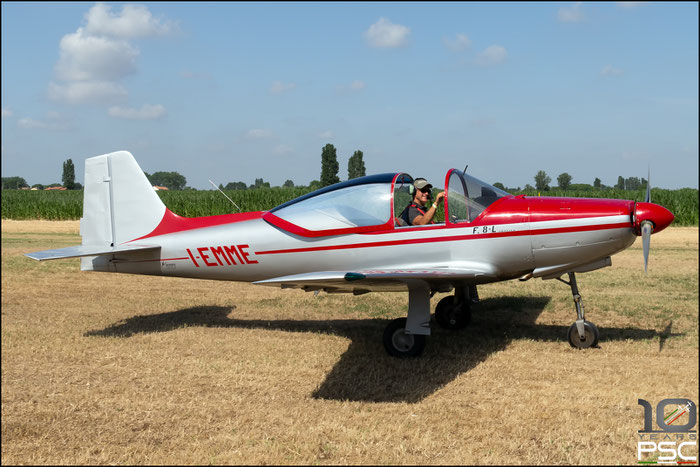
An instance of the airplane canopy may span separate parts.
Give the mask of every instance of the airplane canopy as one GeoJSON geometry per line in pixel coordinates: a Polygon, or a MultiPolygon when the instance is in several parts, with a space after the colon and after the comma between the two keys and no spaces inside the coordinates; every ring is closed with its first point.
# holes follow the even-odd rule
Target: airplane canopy
{"type": "MultiPolygon", "coordinates": [[[[386,173],[362,177],[328,186],[280,205],[263,215],[263,219],[281,229],[305,237],[315,237],[368,232],[413,226],[406,226],[399,217],[412,200],[411,189],[414,179],[406,173],[386,173]]],[[[445,182],[446,190],[445,211],[448,224],[471,222],[499,198],[511,195],[456,169],[452,169],[447,172],[445,182]]]]}

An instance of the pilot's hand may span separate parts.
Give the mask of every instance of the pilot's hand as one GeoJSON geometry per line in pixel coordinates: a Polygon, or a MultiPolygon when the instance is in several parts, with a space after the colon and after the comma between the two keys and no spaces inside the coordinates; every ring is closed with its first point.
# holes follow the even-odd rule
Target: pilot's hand
{"type": "Polygon", "coordinates": [[[445,192],[444,191],[437,194],[435,202],[437,203],[441,201],[444,197],[445,196],[445,192]]]}

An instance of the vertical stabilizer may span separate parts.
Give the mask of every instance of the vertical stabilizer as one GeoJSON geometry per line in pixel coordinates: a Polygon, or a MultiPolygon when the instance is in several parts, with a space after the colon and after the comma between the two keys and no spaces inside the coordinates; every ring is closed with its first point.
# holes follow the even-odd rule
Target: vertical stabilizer
{"type": "MultiPolygon", "coordinates": [[[[150,233],[156,228],[163,218],[166,208],[132,155],[125,150],[86,159],[83,210],[83,216],[80,223],[80,230],[83,246],[116,246],[150,233]]],[[[107,258],[83,258],[82,269],[99,269],[97,263],[107,258]]]]}

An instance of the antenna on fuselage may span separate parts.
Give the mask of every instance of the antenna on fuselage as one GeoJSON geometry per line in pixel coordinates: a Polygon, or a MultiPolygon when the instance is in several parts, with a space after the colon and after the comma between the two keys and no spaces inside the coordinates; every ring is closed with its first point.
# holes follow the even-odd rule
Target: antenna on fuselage
{"type": "Polygon", "coordinates": [[[464,173],[466,173],[468,166],[468,164],[466,164],[464,169],[463,172],[464,173]]]}
{"type": "Polygon", "coordinates": [[[220,192],[237,208],[240,213],[241,209],[230,197],[229,197],[211,180],[209,178],[209,182],[220,192]]]}

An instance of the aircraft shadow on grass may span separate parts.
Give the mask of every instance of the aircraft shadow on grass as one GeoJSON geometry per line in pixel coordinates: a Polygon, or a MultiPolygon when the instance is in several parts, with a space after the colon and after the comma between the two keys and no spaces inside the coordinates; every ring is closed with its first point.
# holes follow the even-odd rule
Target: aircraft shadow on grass
{"type": "MultiPolygon", "coordinates": [[[[536,320],[549,301],[549,297],[501,297],[483,300],[472,308],[472,324],[459,331],[443,330],[433,323],[431,336],[422,356],[416,359],[398,359],[387,356],[382,347],[382,335],[388,319],[308,320],[246,320],[227,317],[236,307],[204,306],[187,308],[177,311],[129,318],[102,330],[88,331],[84,336],[115,337],[127,338],[137,334],[170,331],[180,328],[193,326],[280,330],[290,332],[310,332],[341,336],[350,339],[349,347],[313,394],[314,398],[376,402],[418,402],[487,359],[491,354],[503,350],[514,340],[527,339],[538,341],[561,341],[565,346],[568,326],[535,324],[536,320]]],[[[601,328],[600,346],[604,346],[607,342],[626,339],[643,340],[660,337],[660,352],[666,339],[681,335],[671,333],[672,322],[660,333],[652,329],[624,328],[601,328]]]]}

